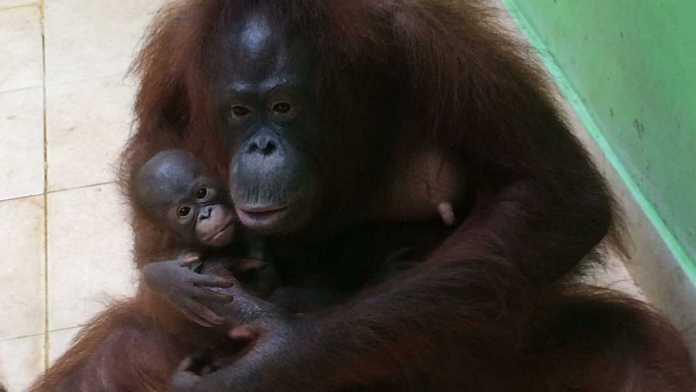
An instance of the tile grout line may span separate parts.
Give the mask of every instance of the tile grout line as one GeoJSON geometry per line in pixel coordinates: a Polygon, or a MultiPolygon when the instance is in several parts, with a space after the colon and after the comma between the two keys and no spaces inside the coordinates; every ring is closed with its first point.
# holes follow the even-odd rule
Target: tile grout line
{"type": "Polygon", "coordinates": [[[109,185],[117,184],[117,179],[103,182],[82,185],[72,187],[62,188],[51,190],[49,190],[45,193],[52,194],[70,191],[80,190],[92,188],[109,185]]]}
{"type": "MultiPolygon", "coordinates": [[[[22,87],[12,88],[5,90],[0,90],[0,94],[10,94],[18,92],[26,91],[27,90],[38,89],[42,87],[42,83],[40,84],[30,85],[22,87]]],[[[0,9],[0,13],[4,10],[0,9]]]]}
{"type": "Polygon", "coordinates": [[[36,197],[43,196],[43,191],[42,189],[41,193],[29,194],[21,196],[5,198],[4,199],[0,199],[0,204],[3,203],[7,202],[18,201],[35,198],[36,197]]]}
{"type": "MultiPolygon", "coordinates": [[[[38,4],[40,7],[40,4],[33,3],[29,3],[27,4],[21,4],[13,6],[10,6],[0,7],[0,12],[9,11],[24,8],[36,7],[38,4]]],[[[41,0],[42,4],[43,0],[41,0]]]]}
{"type": "MultiPolygon", "coordinates": [[[[46,334],[44,333],[33,333],[35,334],[30,334],[15,336],[10,337],[0,338],[0,343],[2,343],[30,338],[34,337],[43,336],[46,334]]],[[[58,328],[47,332],[51,333],[56,333],[68,331],[81,328],[86,326],[88,324],[78,324],[73,326],[67,327],[58,328]]]]}
{"type": "Polygon", "coordinates": [[[47,107],[47,90],[46,86],[47,82],[46,43],[45,12],[45,0],[40,0],[39,6],[41,25],[42,45],[43,109],[43,129],[44,143],[43,147],[44,169],[44,188],[43,192],[44,204],[44,319],[43,364],[43,372],[47,372],[49,365],[50,336],[49,313],[49,290],[48,233],[48,142],[47,107]]]}
{"type": "Polygon", "coordinates": [[[57,328],[48,332],[52,333],[68,331],[75,329],[79,329],[87,326],[87,324],[77,324],[77,325],[66,327],[57,328]]]}
{"type": "Polygon", "coordinates": [[[112,73],[107,73],[100,75],[95,75],[83,77],[72,79],[68,79],[55,82],[51,82],[53,86],[67,86],[81,83],[91,81],[98,81],[109,80],[118,77],[121,83],[128,83],[128,77],[127,72],[120,71],[112,73]]]}
{"type": "Polygon", "coordinates": [[[32,334],[22,335],[4,338],[0,339],[0,343],[4,343],[9,342],[20,340],[30,338],[42,336],[45,334],[41,333],[38,333],[36,334],[32,334]]]}
{"type": "Polygon", "coordinates": [[[23,195],[23,196],[12,197],[0,199],[0,204],[5,202],[18,201],[35,198],[40,196],[43,197],[45,193],[49,195],[59,193],[92,188],[97,187],[117,184],[117,180],[113,180],[71,187],[61,188],[50,190],[45,189],[41,191],[41,193],[23,195]]]}

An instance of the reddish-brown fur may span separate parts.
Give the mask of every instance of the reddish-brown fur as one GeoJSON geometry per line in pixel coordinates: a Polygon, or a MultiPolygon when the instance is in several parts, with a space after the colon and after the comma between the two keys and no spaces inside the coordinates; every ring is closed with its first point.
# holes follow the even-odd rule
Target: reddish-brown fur
{"type": "MultiPolygon", "coordinates": [[[[479,1],[411,0],[291,0],[275,3],[317,52],[316,84],[326,129],[351,134],[341,151],[331,152],[331,171],[347,175],[323,185],[336,197],[331,206],[339,210],[370,206],[385,197],[377,193],[405,163],[398,163],[399,153],[434,149],[458,164],[475,199],[461,225],[434,249],[424,264],[357,295],[354,299],[318,317],[323,332],[297,350],[304,356],[299,364],[289,357],[279,369],[273,369],[259,390],[312,390],[641,391],[693,391],[696,387],[689,357],[679,334],[646,306],[610,291],[562,283],[601,242],[620,248],[619,222],[604,182],[565,124],[552,99],[543,76],[524,47],[500,31],[494,24],[494,13],[479,1]],[[393,142],[388,153],[371,154],[366,144],[380,137],[393,142]]],[[[164,148],[186,148],[224,177],[229,157],[220,140],[208,70],[214,69],[219,51],[210,50],[221,24],[234,21],[239,10],[261,1],[190,0],[161,14],[136,65],[142,79],[136,107],[138,129],[124,155],[124,182],[147,159],[164,148]]],[[[205,331],[186,322],[143,287],[135,299],[107,310],[84,331],[76,344],[36,384],[33,391],[163,391],[175,366],[188,353],[206,341],[205,331]]],[[[169,254],[174,241],[146,223],[136,210],[133,222],[136,238],[136,262],[140,266],[169,254]]],[[[299,232],[296,241],[307,240],[299,232]]]]}

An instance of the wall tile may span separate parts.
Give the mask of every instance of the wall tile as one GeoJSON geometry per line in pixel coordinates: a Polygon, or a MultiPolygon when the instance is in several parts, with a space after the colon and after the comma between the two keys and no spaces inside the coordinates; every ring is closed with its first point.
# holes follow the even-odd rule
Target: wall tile
{"type": "Polygon", "coordinates": [[[33,381],[44,371],[43,350],[44,337],[43,334],[19,339],[15,339],[0,341],[0,380],[8,390],[8,392],[21,392],[26,391],[33,381]]]}
{"type": "Polygon", "coordinates": [[[123,76],[129,67],[146,27],[155,13],[166,1],[160,0],[149,1],[135,0],[107,1],[79,0],[47,0],[45,8],[45,14],[47,77],[48,84],[89,79],[114,75],[123,76]]]}
{"type": "Polygon", "coordinates": [[[11,8],[25,6],[34,5],[38,6],[39,4],[39,0],[0,0],[0,11],[2,11],[8,8],[11,8]]]}
{"type": "MultiPolygon", "coordinates": [[[[37,87],[42,85],[43,77],[43,70],[42,35],[39,7],[21,7],[9,9],[0,9],[0,60],[0,91],[4,91],[30,87],[37,87]]],[[[0,0],[0,8],[5,5],[0,0]]]]}
{"type": "Polygon", "coordinates": [[[0,200],[35,195],[43,193],[44,187],[44,153],[43,106],[43,92],[41,88],[32,88],[8,92],[0,93],[0,155],[2,162],[0,169],[0,200]]]}
{"type": "Polygon", "coordinates": [[[47,133],[48,189],[52,191],[114,181],[116,177],[117,167],[117,159],[129,135],[131,126],[131,109],[134,92],[133,86],[119,77],[110,77],[93,80],[52,86],[47,88],[47,133]]]}
{"type": "Polygon", "coordinates": [[[134,294],[136,286],[134,269],[131,256],[132,236],[126,217],[126,210],[115,185],[111,184],[48,194],[48,258],[49,328],[53,330],[73,327],[83,324],[108,305],[110,300],[134,294]]]}
{"type": "Polygon", "coordinates": [[[53,364],[59,357],[65,353],[72,344],[74,339],[82,328],[79,327],[50,332],[49,337],[48,357],[49,361],[49,366],[53,364]]]}
{"type": "Polygon", "coordinates": [[[45,278],[44,269],[45,257],[44,248],[44,209],[43,196],[23,199],[0,202],[0,243],[3,247],[3,254],[0,258],[0,279],[2,283],[0,295],[0,308],[2,312],[2,320],[0,324],[0,340],[43,333],[44,329],[45,278]]]}

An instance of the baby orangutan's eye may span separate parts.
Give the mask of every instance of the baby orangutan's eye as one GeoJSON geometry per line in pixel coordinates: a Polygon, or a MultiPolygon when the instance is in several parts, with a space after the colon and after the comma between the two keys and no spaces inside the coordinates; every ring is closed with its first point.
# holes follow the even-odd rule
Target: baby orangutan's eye
{"type": "Polygon", "coordinates": [[[181,218],[186,217],[191,213],[191,208],[187,206],[181,206],[177,211],[177,216],[181,218]]]}
{"type": "Polygon", "coordinates": [[[202,188],[201,188],[197,191],[196,196],[199,199],[204,199],[208,194],[208,189],[204,187],[202,188]]]}

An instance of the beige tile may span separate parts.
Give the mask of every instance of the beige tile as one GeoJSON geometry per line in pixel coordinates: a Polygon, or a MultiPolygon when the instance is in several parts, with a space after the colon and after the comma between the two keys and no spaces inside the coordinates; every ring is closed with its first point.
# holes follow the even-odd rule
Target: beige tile
{"type": "Polygon", "coordinates": [[[85,323],[106,306],[111,299],[132,295],[135,290],[135,275],[131,257],[132,237],[126,217],[126,209],[114,184],[60,192],[49,194],[48,203],[48,262],[49,330],[69,328],[85,323]]]}
{"type": "Polygon", "coordinates": [[[44,335],[37,335],[19,339],[15,339],[0,341],[0,379],[7,388],[9,392],[17,392],[26,391],[30,385],[44,370],[43,351],[44,335]]]}
{"type": "Polygon", "coordinates": [[[50,366],[61,356],[63,355],[72,344],[74,339],[80,331],[82,327],[76,327],[63,330],[50,332],[49,336],[48,357],[50,366]]]}
{"type": "Polygon", "coordinates": [[[119,77],[108,77],[90,81],[48,86],[47,91],[47,124],[48,190],[52,191],[114,181],[116,173],[116,160],[129,134],[131,125],[131,110],[134,93],[134,87],[119,77]]]}
{"type": "Polygon", "coordinates": [[[44,185],[43,108],[43,92],[41,88],[32,88],[8,92],[0,93],[0,156],[2,160],[0,167],[0,183],[4,185],[0,187],[0,200],[40,194],[43,192],[44,185]]]}
{"type": "Polygon", "coordinates": [[[39,5],[39,0],[0,0],[0,11],[3,11],[4,9],[31,5],[39,5]]]}
{"type": "Polygon", "coordinates": [[[2,314],[0,321],[0,340],[16,337],[43,333],[44,321],[44,213],[42,197],[30,198],[0,202],[0,242],[3,248],[3,254],[0,258],[0,307],[2,314]]]}
{"type": "MultiPolygon", "coordinates": [[[[40,13],[38,7],[21,7],[12,9],[0,10],[0,60],[0,91],[4,91],[42,85],[43,71],[42,37],[40,19],[40,13]]],[[[0,0],[0,7],[4,7],[2,1],[0,0]]]]}
{"type": "Polygon", "coordinates": [[[50,0],[45,3],[45,15],[47,78],[48,84],[89,79],[111,75],[123,76],[132,60],[146,27],[154,14],[164,0],[145,1],[139,0],[105,1],[83,0],[50,0]]]}

